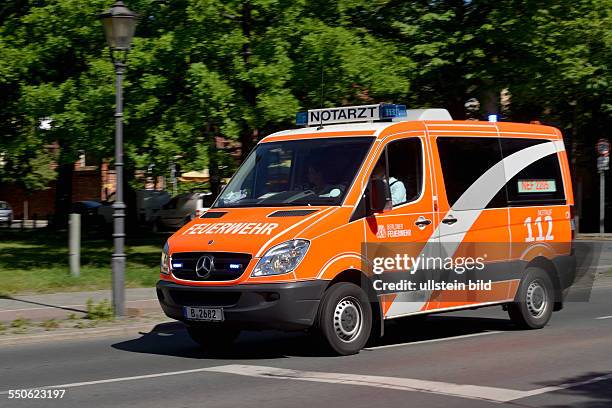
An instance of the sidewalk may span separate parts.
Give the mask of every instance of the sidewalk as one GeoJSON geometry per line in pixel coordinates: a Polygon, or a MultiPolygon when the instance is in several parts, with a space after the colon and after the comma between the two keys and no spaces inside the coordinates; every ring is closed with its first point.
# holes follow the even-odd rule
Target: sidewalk
{"type": "Polygon", "coordinates": [[[577,234],[576,235],[576,240],[592,240],[596,241],[600,240],[607,241],[612,240],[612,233],[604,233],[603,236],[601,234],[597,233],[579,233],[577,234]]]}
{"type": "MultiPolygon", "coordinates": [[[[76,292],[59,293],[36,295],[17,295],[5,297],[0,297],[0,322],[10,322],[17,318],[21,318],[39,321],[53,319],[66,319],[70,314],[74,314],[79,318],[85,316],[87,310],[86,305],[87,300],[91,298],[96,304],[105,299],[112,300],[112,295],[109,289],[104,291],[76,292]]],[[[157,299],[155,288],[135,288],[126,290],[126,307],[128,316],[137,316],[144,313],[157,312],[162,312],[157,299]]]]}

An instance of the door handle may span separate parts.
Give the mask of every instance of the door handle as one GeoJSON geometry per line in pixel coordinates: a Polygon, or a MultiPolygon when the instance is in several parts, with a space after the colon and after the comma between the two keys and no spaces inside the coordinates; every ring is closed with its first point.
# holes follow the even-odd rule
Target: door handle
{"type": "Polygon", "coordinates": [[[426,226],[431,224],[432,221],[421,216],[418,220],[414,223],[417,227],[422,228],[426,227],[426,226]]]}
{"type": "Polygon", "coordinates": [[[449,216],[442,220],[441,222],[446,224],[451,225],[457,222],[458,220],[454,217],[451,215],[449,215],[449,216]]]}

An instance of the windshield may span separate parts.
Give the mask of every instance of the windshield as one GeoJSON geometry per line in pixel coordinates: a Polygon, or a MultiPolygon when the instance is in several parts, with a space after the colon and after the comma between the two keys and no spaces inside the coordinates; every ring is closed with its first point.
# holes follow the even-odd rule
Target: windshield
{"type": "Polygon", "coordinates": [[[265,143],[258,145],[240,168],[218,199],[213,207],[289,206],[308,205],[340,205],[374,139],[370,137],[357,137],[353,138],[326,138],[265,143]]]}

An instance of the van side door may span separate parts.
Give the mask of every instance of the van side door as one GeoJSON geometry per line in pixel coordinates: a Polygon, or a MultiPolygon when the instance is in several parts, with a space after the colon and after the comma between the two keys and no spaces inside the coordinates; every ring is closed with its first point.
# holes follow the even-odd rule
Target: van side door
{"type": "Polygon", "coordinates": [[[447,291],[439,294],[438,308],[442,309],[480,303],[497,302],[509,299],[508,264],[510,241],[508,222],[508,213],[505,187],[506,181],[499,137],[493,131],[490,137],[468,135],[454,136],[439,135],[432,138],[432,146],[436,156],[436,173],[440,222],[438,226],[440,241],[441,255],[443,259],[453,259],[451,270],[444,270],[448,281],[458,280],[466,285],[466,291],[447,291]],[[470,284],[485,284],[490,282],[492,287],[474,286],[470,288],[470,284]]]}
{"type": "MultiPolygon", "coordinates": [[[[387,186],[390,201],[388,207],[383,212],[371,213],[365,217],[364,230],[366,246],[365,251],[368,261],[373,262],[375,278],[385,282],[398,282],[404,279],[416,282],[427,277],[426,272],[418,271],[411,273],[414,266],[414,260],[425,252],[435,254],[439,253],[438,243],[434,233],[433,184],[431,180],[431,166],[427,139],[423,137],[413,137],[399,136],[391,139],[383,146],[370,170],[370,185],[377,179],[384,179],[387,186]],[[396,263],[389,268],[382,264],[383,260],[397,260],[398,255],[403,261],[396,263]]],[[[421,311],[426,306],[429,294],[419,290],[411,291],[403,290],[389,291],[376,291],[380,299],[385,318],[399,317],[421,311]]]]}

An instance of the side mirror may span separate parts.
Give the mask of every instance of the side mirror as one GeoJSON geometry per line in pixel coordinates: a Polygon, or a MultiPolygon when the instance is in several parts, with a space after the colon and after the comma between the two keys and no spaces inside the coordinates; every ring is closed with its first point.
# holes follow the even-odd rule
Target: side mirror
{"type": "Polygon", "coordinates": [[[392,205],[389,187],[387,183],[384,179],[373,179],[370,181],[369,204],[369,212],[372,213],[384,212],[386,210],[390,209],[392,205]]]}

